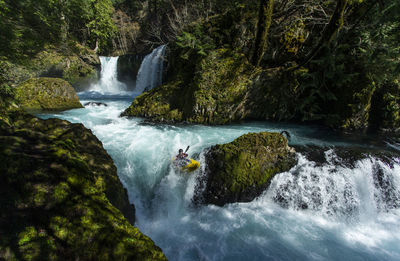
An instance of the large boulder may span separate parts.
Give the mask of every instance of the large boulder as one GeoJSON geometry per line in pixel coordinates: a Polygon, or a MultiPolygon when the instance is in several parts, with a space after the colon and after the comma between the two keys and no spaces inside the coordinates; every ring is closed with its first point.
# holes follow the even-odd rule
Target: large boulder
{"type": "Polygon", "coordinates": [[[0,119],[0,192],[0,259],[11,260],[165,260],[163,253],[151,240],[132,225],[134,221],[134,206],[129,203],[127,194],[118,177],[116,168],[111,158],[104,149],[101,142],[87,129],[81,124],[72,124],[66,121],[56,119],[42,120],[18,110],[14,110],[5,116],[8,120],[0,119]]]}
{"type": "Polygon", "coordinates": [[[23,108],[29,111],[54,110],[64,110],[76,108],[83,108],[76,93],[74,88],[66,81],[58,78],[32,78],[18,86],[16,89],[16,97],[23,108]]]}
{"type": "Polygon", "coordinates": [[[295,165],[296,161],[294,150],[288,146],[288,141],[282,134],[276,133],[263,132],[246,134],[227,144],[213,146],[205,153],[205,162],[206,166],[203,174],[199,176],[196,191],[193,202],[207,204],[213,204],[221,206],[227,203],[240,202],[249,202],[262,193],[267,187],[274,176],[278,173],[287,171],[295,165]]]}

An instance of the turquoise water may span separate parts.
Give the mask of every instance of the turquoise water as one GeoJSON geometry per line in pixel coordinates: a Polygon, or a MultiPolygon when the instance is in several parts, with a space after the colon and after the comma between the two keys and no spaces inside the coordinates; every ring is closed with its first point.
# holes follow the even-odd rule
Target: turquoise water
{"type": "Polygon", "coordinates": [[[119,177],[128,191],[130,200],[135,204],[137,211],[137,226],[160,246],[170,260],[400,260],[400,210],[394,206],[400,199],[400,165],[394,161],[391,166],[371,157],[357,161],[354,167],[345,167],[332,150],[326,149],[324,156],[328,162],[323,165],[310,161],[298,153],[299,163],[291,170],[276,176],[268,189],[260,197],[249,203],[230,204],[223,207],[211,206],[194,207],[191,201],[195,189],[196,179],[201,170],[190,175],[176,174],[171,166],[171,160],[180,148],[190,147],[189,154],[199,160],[204,168],[203,150],[213,145],[229,142],[247,132],[277,131],[288,130],[292,136],[291,145],[352,146],[358,143],[366,147],[375,146],[373,139],[353,139],[349,137],[340,137],[318,127],[307,127],[289,124],[275,124],[264,122],[256,122],[224,126],[179,125],[164,125],[150,124],[139,118],[120,118],[120,113],[129,106],[133,98],[122,95],[104,96],[91,93],[80,93],[82,104],[88,101],[104,101],[108,106],[90,106],[57,114],[38,115],[43,118],[55,117],[78,123],[82,123],[100,139],[117,166],[119,177]],[[381,175],[390,188],[380,188],[376,183],[377,172],[381,175]]]}

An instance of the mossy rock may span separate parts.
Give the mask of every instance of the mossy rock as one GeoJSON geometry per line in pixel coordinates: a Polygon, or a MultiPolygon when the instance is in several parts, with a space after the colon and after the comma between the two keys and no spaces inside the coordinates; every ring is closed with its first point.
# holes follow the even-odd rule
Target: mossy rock
{"type": "Polygon", "coordinates": [[[197,187],[194,199],[195,203],[212,204],[221,206],[227,203],[240,202],[249,202],[262,193],[267,187],[273,177],[277,174],[288,170],[294,166],[296,162],[294,150],[288,146],[288,141],[283,135],[276,133],[263,132],[261,133],[250,133],[242,136],[227,144],[213,146],[205,154],[206,163],[205,173],[199,176],[197,183],[197,187]]]}
{"type": "Polygon", "coordinates": [[[16,89],[16,97],[23,108],[29,111],[56,110],[64,110],[76,108],[83,108],[76,93],[74,88],[66,81],[58,78],[32,78],[18,86],[16,89]]]}
{"type": "Polygon", "coordinates": [[[98,71],[101,65],[100,60],[96,53],[78,44],[75,45],[69,53],[61,53],[53,49],[49,49],[38,53],[32,61],[27,67],[31,70],[35,72],[38,77],[54,77],[61,78],[67,81],[77,88],[81,88],[98,79],[98,71]]]}
{"type": "Polygon", "coordinates": [[[0,57],[0,86],[5,85],[13,87],[17,86],[20,83],[27,80],[28,79],[35,76],[35,74],[30,71],[23,66],[15,64],[9,61],[8,61],[6,57],[0,57]]]}
{"type": "Polygon", "coordinates": [[[81,89],[97,79],[101,64],[98,55],[92,50],[77,43],[71,42],[69,48],[64,50],[59,50],[52,46],[46,46],[45,50],[38,53],[35,56],[28,59],[23,59],[10,61],[5,57],[0,57],[0,84],[4,83],[14,87],[31,78],[36,77],[46,77],[61,78],[67,81],[75,87],[81,89]]]}
{"type": "Polygon", "coordinates": [[[184,121],[193,123],[214,124],[223,124],[244,119],[247,112],[244,107],[248,88],[251,84],[250,78],[259,72],[253,69],[248,63],[244,55],[233,53],[227,49],[218,49],[209,53],[197,66],[196,73],[194,77],[191,81],[185,80],[183,76],[160,87],[154,89],[137,97],[130,107],[121,115],[126,116],[138,116],[147,118],[157,122],[179,122],[184,121]]]}
{"type": "Polygon", "coordinates": [[[170,123],[183,121],[182,112],[181,110],[175,107],[176,103],[175,102],[180,98],[178,94],[180,87],[180,82],[175,82],[168,84],[164,85],[144,93],[136,98],[130,106],[120,116],[137,117],[144,117],[152,121],[159,122],[165,122],[170,123]]]}
{"type": "Polygon", "coordinates": [[[132,225],[134,221],[134,207],[129,203],[126,191],[118,178],[116,168],[111,158],[104,149],[101,142],[87,129],[81,124],[73,124],[58,119],[42,120],[20,111],[9,112],[7,121],[0,120],[0,201],[0,259],[13,260],[166,260],[161,250],[151,240],[132,225]]]}

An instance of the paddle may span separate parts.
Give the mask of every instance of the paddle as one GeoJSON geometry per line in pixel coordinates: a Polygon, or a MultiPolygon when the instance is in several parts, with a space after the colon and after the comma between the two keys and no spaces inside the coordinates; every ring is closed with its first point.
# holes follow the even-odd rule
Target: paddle
{"type": "Polygon", "coordinates": [[[185,153],[189,150],[190,146],[188,146],[185,151],[185,153]]]}

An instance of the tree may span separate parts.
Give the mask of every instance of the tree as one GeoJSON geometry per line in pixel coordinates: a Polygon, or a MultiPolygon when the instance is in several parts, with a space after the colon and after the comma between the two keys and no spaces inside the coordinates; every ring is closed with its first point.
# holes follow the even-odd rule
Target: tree
{"type": "Polygon", "coordinates": [[[264,54],[267,44],[267,39],[272,17],[274,0],[260,0],[259,11],[259,15],[257,27],[257,31],[254,50],[253,56],[251,61],[254,66],[259,66],[264,54]]]}
{"type": "Polygon", "coordinates": [[[86,25],[89,30],[90,35],[90,39],[95,42],[95,51],[99,46],[105,46],[109,39],[115,34],[117,30],[112,20],[112,16],[114,9],[110,0],[92,0],[93,16],[91,21],[86,25]]]}
{"type": "Polygon", "coordinates": [[[316,47],[312,50],[310,54],[306,57],[305,62],[303,65],[307,63],[316,56],[323,47],[328,45],[337,35],[337,34],[342,27],[343,25],[344,14],[346,7],[348,3],[348,0],[337,0],[337,2],[335,10],[331,17],[331,18],[328,24],[325,28],[323,32],[319,42],[316,47]]]}

